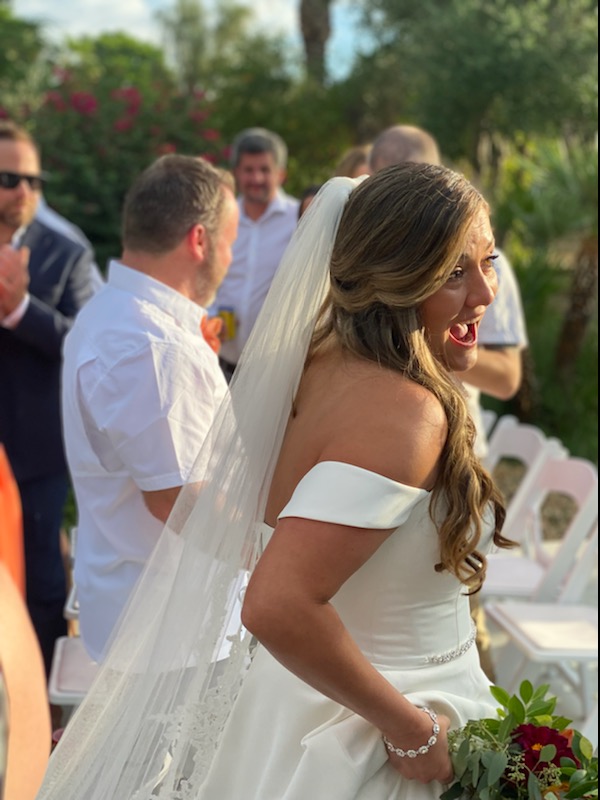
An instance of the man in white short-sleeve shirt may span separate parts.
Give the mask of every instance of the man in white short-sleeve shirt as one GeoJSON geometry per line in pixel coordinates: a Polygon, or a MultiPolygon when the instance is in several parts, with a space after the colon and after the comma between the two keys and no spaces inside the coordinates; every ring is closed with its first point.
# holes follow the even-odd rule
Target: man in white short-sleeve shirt
{"type": "Polygon", "coordinates": [[[217,294],[217,298],[210,312],[222,316],[225,322],[221,352],[221,365],[229,380],[257,319],[284,252],[297,225],[299,201],[283,192],[281,188],[286,176],[287,150],[285,143],[277,134],[262,128],[250,128],[239,134],[233,142],[231,161],[237,188],[240,217],[238,236],[234,245],[231,267],[217,294]]]}
{"type": "Polygon", "coordinates": [[[193,470],[196,458],[227,388],[216,354],[201,334],[201,324],[231,261],[231,248],[237,232],[238,210],[229,177],[201,159],[173,154],[157,160],[134,183],[126,199],[123,216],[123,252],[120,261],[111,262],[106,286],[92,298],[65,341],[62,397],[66,451],[78,507],[78,530],[74,574],[78,594],[80,632],[87,650],[95,660],[101,660],[112,631],[156,543],[183,484],[204,478],[193,470]]]}
{"type": "Polygon", "coordinates": [[[510,263],[501,251],[497,250],[497,258],[494,264],[498,277],[498,290],[493,302],[487,308],[478,330],[478,358],[476,366],[462,376],[467,396],[467,403],[477,431],[475,451],[481,459],[488,453],[487,437],[484,429],[480,401],[481,392],[500,399],[509,399],[513,397],[521,385],[522,367],[522,352],[528,345],[525,318],[518,283],[510,263]]]}

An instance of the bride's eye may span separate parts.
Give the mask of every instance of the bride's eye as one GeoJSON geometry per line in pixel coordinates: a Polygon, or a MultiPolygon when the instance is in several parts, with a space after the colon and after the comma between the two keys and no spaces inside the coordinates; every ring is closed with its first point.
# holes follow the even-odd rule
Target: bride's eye
{"type": "Polygon", "coordinates": [[[498,253],[492,253],[483,260],[483,264],[485,268],[490,269],[494,269],[494,262],[498,259],[499,255],[498,253]]]}
{"type": "Polygon", "coordinates": [[[448,281],[453,281],[461,279],[464,275],[465,271],[463,267],[457,266],[449,276],[448,281]]]}

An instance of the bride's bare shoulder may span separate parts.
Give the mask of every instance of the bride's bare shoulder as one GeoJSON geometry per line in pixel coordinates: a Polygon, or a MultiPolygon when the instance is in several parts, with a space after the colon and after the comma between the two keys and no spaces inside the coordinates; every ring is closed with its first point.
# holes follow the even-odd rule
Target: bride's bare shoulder
{"type": "Polygon", "coordinates": [[[316,365],[308,385],[303,387],[307,429],[310,428],[310,437],[319,450],[318,460],[339,460],[358,465],[404,483],[428,488],[432,485],[438,460],[447,435],[446,415],[438,399],[428,390],[400,374],[371,362],[354,359],[330,359],[316,365]]]}

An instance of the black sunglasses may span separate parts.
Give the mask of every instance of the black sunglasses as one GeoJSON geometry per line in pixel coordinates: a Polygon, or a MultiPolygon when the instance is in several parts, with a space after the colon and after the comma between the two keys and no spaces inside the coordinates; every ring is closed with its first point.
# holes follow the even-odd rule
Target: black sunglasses
{"type": "Polygon", "coordinates": [[[0,173],[0,187],[6,189],[15,189],[19,185],[21,181],[25,180],[29,185],[32,190],[39,190],[43,187],[44,177],[40,175],[27,175],[2,171],[0,173]]]}

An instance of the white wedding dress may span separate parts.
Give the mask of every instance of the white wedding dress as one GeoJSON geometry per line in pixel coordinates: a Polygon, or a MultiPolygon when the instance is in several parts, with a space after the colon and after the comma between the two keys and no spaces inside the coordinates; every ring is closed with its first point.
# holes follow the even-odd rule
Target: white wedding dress
{"type": "MultiPolygon", "coordinates": [[[[439,559],[438,534],[430,516],[430,492],[407,486],[361,468],[338,462],[320,462],[302,480],[279,518],[295,516],[360,527],[396,530],[335,596],[332,603],[364,654],[388,680],[414,704],[429,707],[450,717],[453,727],[463,725],[468,719],[493,715],[494,707],[487,678],[480,668],[465,588],[453,575],[433,570],[439,559]]],[[[390,765],[380,732],[361,717],[320,694],[284,668],[260,645],[232,712],[210,772],[196,796],[200,800],[437,800],[444,788],[439,782],[426,785],[402,779],[390,765]]],[[[264,525],[265,537],[272,531],[264,525]]],[[[486,540],[491,537],[491,520],[486,540]]]]}

